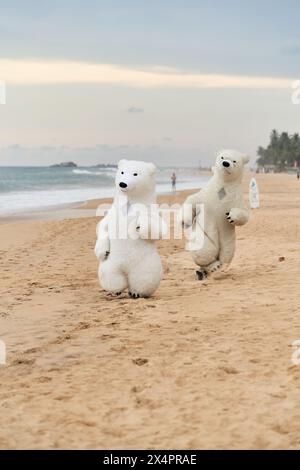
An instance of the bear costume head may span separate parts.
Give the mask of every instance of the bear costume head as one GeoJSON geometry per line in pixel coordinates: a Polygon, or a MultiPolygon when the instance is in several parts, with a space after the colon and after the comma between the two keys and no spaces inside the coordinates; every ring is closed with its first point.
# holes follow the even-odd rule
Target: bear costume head
{"type": "Polygon", "coordinates": [[[151,202],[155,199],[155,180],[156,168],[154,164],[142,161],[126,160],[119,160],[115,181],[117,193],[122,194],[127,196],[129,200],[134,200],[138,202],[148,201],[151,202]]]}
{"type": "Polygon", "coordinates": [[[218,152],[214,168],[214,174],[222,178],[225,182],[240,181],[242,177],[244,165],[249,162],[249,157],[246,155],[234,150],[229,149],[218,152]]]}

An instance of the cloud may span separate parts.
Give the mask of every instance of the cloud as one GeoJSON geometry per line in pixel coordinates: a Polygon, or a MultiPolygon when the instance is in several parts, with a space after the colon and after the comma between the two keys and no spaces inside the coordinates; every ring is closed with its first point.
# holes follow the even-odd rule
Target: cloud
{"type": "Polygon", "coordinates": [[[128,108],[127,111],[129,113],[137,114],[139,113],[143,113],[144,111],[144,109],[139,107],[132,106],[128,108]]]}
{"type": "Polygon", "coordinates": [[[155,88],[163,87],[184,88],[242,88],[271,89],[290,88],[293,79],[288,79],[272,77],[247,76],[212,74],[185,73],[177,69],[159,68],[155,67],[144,69],[107,64],[69,61],[45,61],[0,59],[0,79],[14,85],[31,85],[38,84],[43,85],[81,83],[95,83],[134,87],[155,88]]]}

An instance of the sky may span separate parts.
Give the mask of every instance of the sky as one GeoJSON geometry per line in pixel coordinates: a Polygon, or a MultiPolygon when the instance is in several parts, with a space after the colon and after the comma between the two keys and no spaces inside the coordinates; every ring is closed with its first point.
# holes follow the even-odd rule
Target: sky
{"type": "Polygon", "coordinates": [[[115,162],[122,158],[149,160],[163,166],[208,166],[213,162],[216,150],[223,148],[234,148],[249,154],[254,165],[258,145],[266,145],[272,128],[292,133],[300,130],[300,106],[291,102],[293,80],[300,80],[300,3],[295,0],[278,1],[194,0],[88,0],[0,1],[0,80],[6,83],[6,104],[0,104],[0,165],[46,165],[65,160],[72,160],[81,165],[115,162]]]}

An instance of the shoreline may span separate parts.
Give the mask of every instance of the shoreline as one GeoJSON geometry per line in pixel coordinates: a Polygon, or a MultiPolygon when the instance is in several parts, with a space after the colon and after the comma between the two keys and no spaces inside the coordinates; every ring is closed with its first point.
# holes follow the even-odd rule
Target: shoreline
{"type": "MultiPolygon", "coordinates": [[[[91,211],[96,209],[98,204],[107,202],[113,200],[112,196],[98,198],[88,199],[75,202],[66,203],[42,208],[36,208],[11,215],[6,215],[0,216],[0,225],[11,223],[44,220],[61,220],[78,218],[83,217],[93,217],[95,214],[91,211]],[[88,215],[87,210],[91,210],[88,215]]],[[[282,173],[272,174],[274,173],[258,174],[258,175],[253,172],[247,171],[244,176],[244,189],[245,193],[248,189],[245,185],[245,181],[249,181],[253,176],[256,177],[261,176],[269,178],[276,175],[290,178],[292,175],[289,173],[282,173]]],[[[196,186],[196,180],[195,182],[195,186],[191,187],[181,188],[176,191],[177,194],[195,192],[200,190],[203,186],[203,182],[196,186]]],[[[157,193],[157,199],[172,197],[173,195],[172,188],[169,191],[157,193]]],[[[201,176],[208,176],[212,173],[202,171],[201,176]]]]}
{"type": "MultiPolygon", "coordinates": [[[[79,207],[87,201],[98,199],[105,199],[113,197],[115,192],[114,179],[113,174],[107,180],[107,174],[100,175],[96,174],[93,176],[84,174],[80,176],[58,171],[56,177],[57,183],[52,184],[48,174],[37,175],[41,183],[37,186],[34,174],[27,171],[27,190],[21,188],[23,186],[15,186],[15,190],[11,191],[4,191],[6,182],[10,190],[9,179],[13,177],[9,172],[6,181],[4,174],[4,185],[0,194],[0,224],[2,219],[11,220],[45,219],[50,217],[46,214],[52,212],[54,217],[63,218],[62,209],[66,209],[79,207]]],[[[177,173],[178,178],[177,183],[177,188],[179,191],[203,185],[210,175],[207,171],[180,169],[177,173]]],[[[156,188],[158,194],[168,194],[171,190],[171,185],[169,177],[165,169],[158,170],[156,188]]],[[[75,217],[75,212],[70,216],[75,217]]]]}
{"type": "MultiPolygon", "coordinates": [[[[84,217],[92,217],[96,216],[95,212],[99,204],[112,202],[113,198],[111,197],[105,197],[103,198],[92,199],[66,204],[62,204],[58,206],[53,206],[42,210],[36,209],[29,212],[7,216],[0,216],[0,225],[5,224],[23,222],[53,220],[59,220],[74,219],[84,217]]],[[[171,191],[157,194],[158,199],[164,198],[168,199],[184,193],[189,193],[198,191],[200,187],[198,188],[180,189],[174,193],[171,191]]]]}

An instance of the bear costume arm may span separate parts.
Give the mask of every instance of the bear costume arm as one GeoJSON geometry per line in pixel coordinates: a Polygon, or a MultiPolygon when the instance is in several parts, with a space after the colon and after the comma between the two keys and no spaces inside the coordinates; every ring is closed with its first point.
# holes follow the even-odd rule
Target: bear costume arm
{"type": "Polygon", "coordinates": [[[189,196],[184,203],[182,209],[181,213],[182,221],[183,226],[187,228],[193,225],[193,222],[196,216],[199,214],[200,210],[200,206],[203,202],[203,195],[202,190],[198,192],[189,196]]]}
{"type": "Polygon", "coordinates": [[[100,261],[104,261],[108,256],[110,252],[110,244],[108,226],[108,213],[98,224],[96,230],[97,235],[97,239],[96,244],[94,250],[96,256],[100,261]]]}

